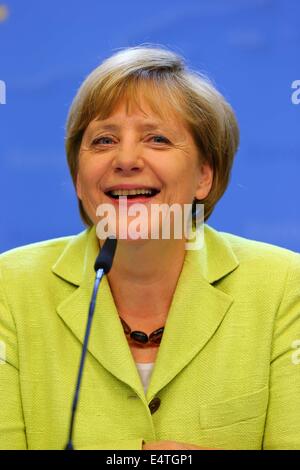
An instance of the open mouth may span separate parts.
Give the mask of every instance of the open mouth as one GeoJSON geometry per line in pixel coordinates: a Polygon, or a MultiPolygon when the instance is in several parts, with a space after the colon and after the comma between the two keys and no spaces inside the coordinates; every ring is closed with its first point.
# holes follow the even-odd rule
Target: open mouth
{"type": "Polygon", "coordinates": [[[121,197],[125,197],[129,199],[151,198],[152,197],[156,196],[160,191],[154,188],[144,188],[142,189],[138,189],[126,190],[128,189],[113,190],[105,192],[106,195],[114,199],[118,199],[121,197]]]}

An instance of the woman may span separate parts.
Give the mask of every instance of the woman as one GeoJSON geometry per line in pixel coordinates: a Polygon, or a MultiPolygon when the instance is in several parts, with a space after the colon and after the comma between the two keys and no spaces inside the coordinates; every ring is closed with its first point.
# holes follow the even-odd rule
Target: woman
{"type": "Polygon", "coordinates": [[[131,212],[121,213],[121,203],[138,203],[146,209],[141,222],[143,236],[134,236],[126,229],[125,238],[120,236],[112,269],[101,284],[89,343],[74,434],[74,446],[78,449],[300,449],[300,378],[297,349],[300,332],[300,256],[290,251],[217,231],[204,224],[204,244],[198,249],[186,249],[186,235],[177,238],[171,229],[169,237],[161,237],[164,217],[154,221],[150,210],[156,205],[183,207],[202,202],[206,221],[227,187],[233,160],[238,144],[238,128],[232,109],[207,79],[187,69],[180,57],[164,49],[137,47],[121,51],[104,62],[88,76],[75,97],[68,117],[66,143],[68,162],[78,197],[81,215],[88,227],[82,234],[23,247],[1,255],[0,333],[2,342],[0,434],[0,448],[59,449],[66,444],[72,399],[94,276],[93,265],[104,237],[99,228],[99,211],[105,204],[115,210],[114,230],[117,234],[135,220],[131,212]],[[152,229],[158,229],[160,238],[151,237],[152,229]]]}

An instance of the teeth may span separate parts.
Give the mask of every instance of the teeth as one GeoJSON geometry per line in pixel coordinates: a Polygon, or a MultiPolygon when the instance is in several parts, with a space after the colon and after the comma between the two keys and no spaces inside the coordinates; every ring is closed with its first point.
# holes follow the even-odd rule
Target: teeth
{"type": "Polygon", "coordinates": [[[148,194],[152,195],[152,190],[150,189],[133,189],[131,190],[122,189],[118,190],[114,190],[109,192],[114,196],[126,196],[131,195],[148,194]]]}

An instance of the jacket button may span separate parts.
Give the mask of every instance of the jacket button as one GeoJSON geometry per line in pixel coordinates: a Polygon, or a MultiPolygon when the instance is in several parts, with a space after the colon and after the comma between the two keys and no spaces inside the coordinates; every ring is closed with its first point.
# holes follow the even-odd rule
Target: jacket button
{"type": "Polygon", "coordinates": [[[150,401],[149,406],[148,404],[151,414],[153,414],[157,411],[160,406],[161,402],[160,398],[156,397],[150,401]]]}

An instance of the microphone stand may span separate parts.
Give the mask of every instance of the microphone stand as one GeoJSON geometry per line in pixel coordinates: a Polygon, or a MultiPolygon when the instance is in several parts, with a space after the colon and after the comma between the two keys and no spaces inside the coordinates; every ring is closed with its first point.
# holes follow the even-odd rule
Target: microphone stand
{"type": "Polygon", "coordinates": [[[99,286],[101,282],[103,275],[108,273],[112,265],[116,247],[117,240],[113,238],[107,238],[96,260],[94,268],[96,272],[96,276],[93,291],[89,308],[88,317],[81,357],[76,386],[72,406],[71,418],[69,428],[68,442],[63,450],[74,450],[73,441],[73,432],[78,401],[84,366],[92,322],[96,304],[96,300],[99,286]]]}

